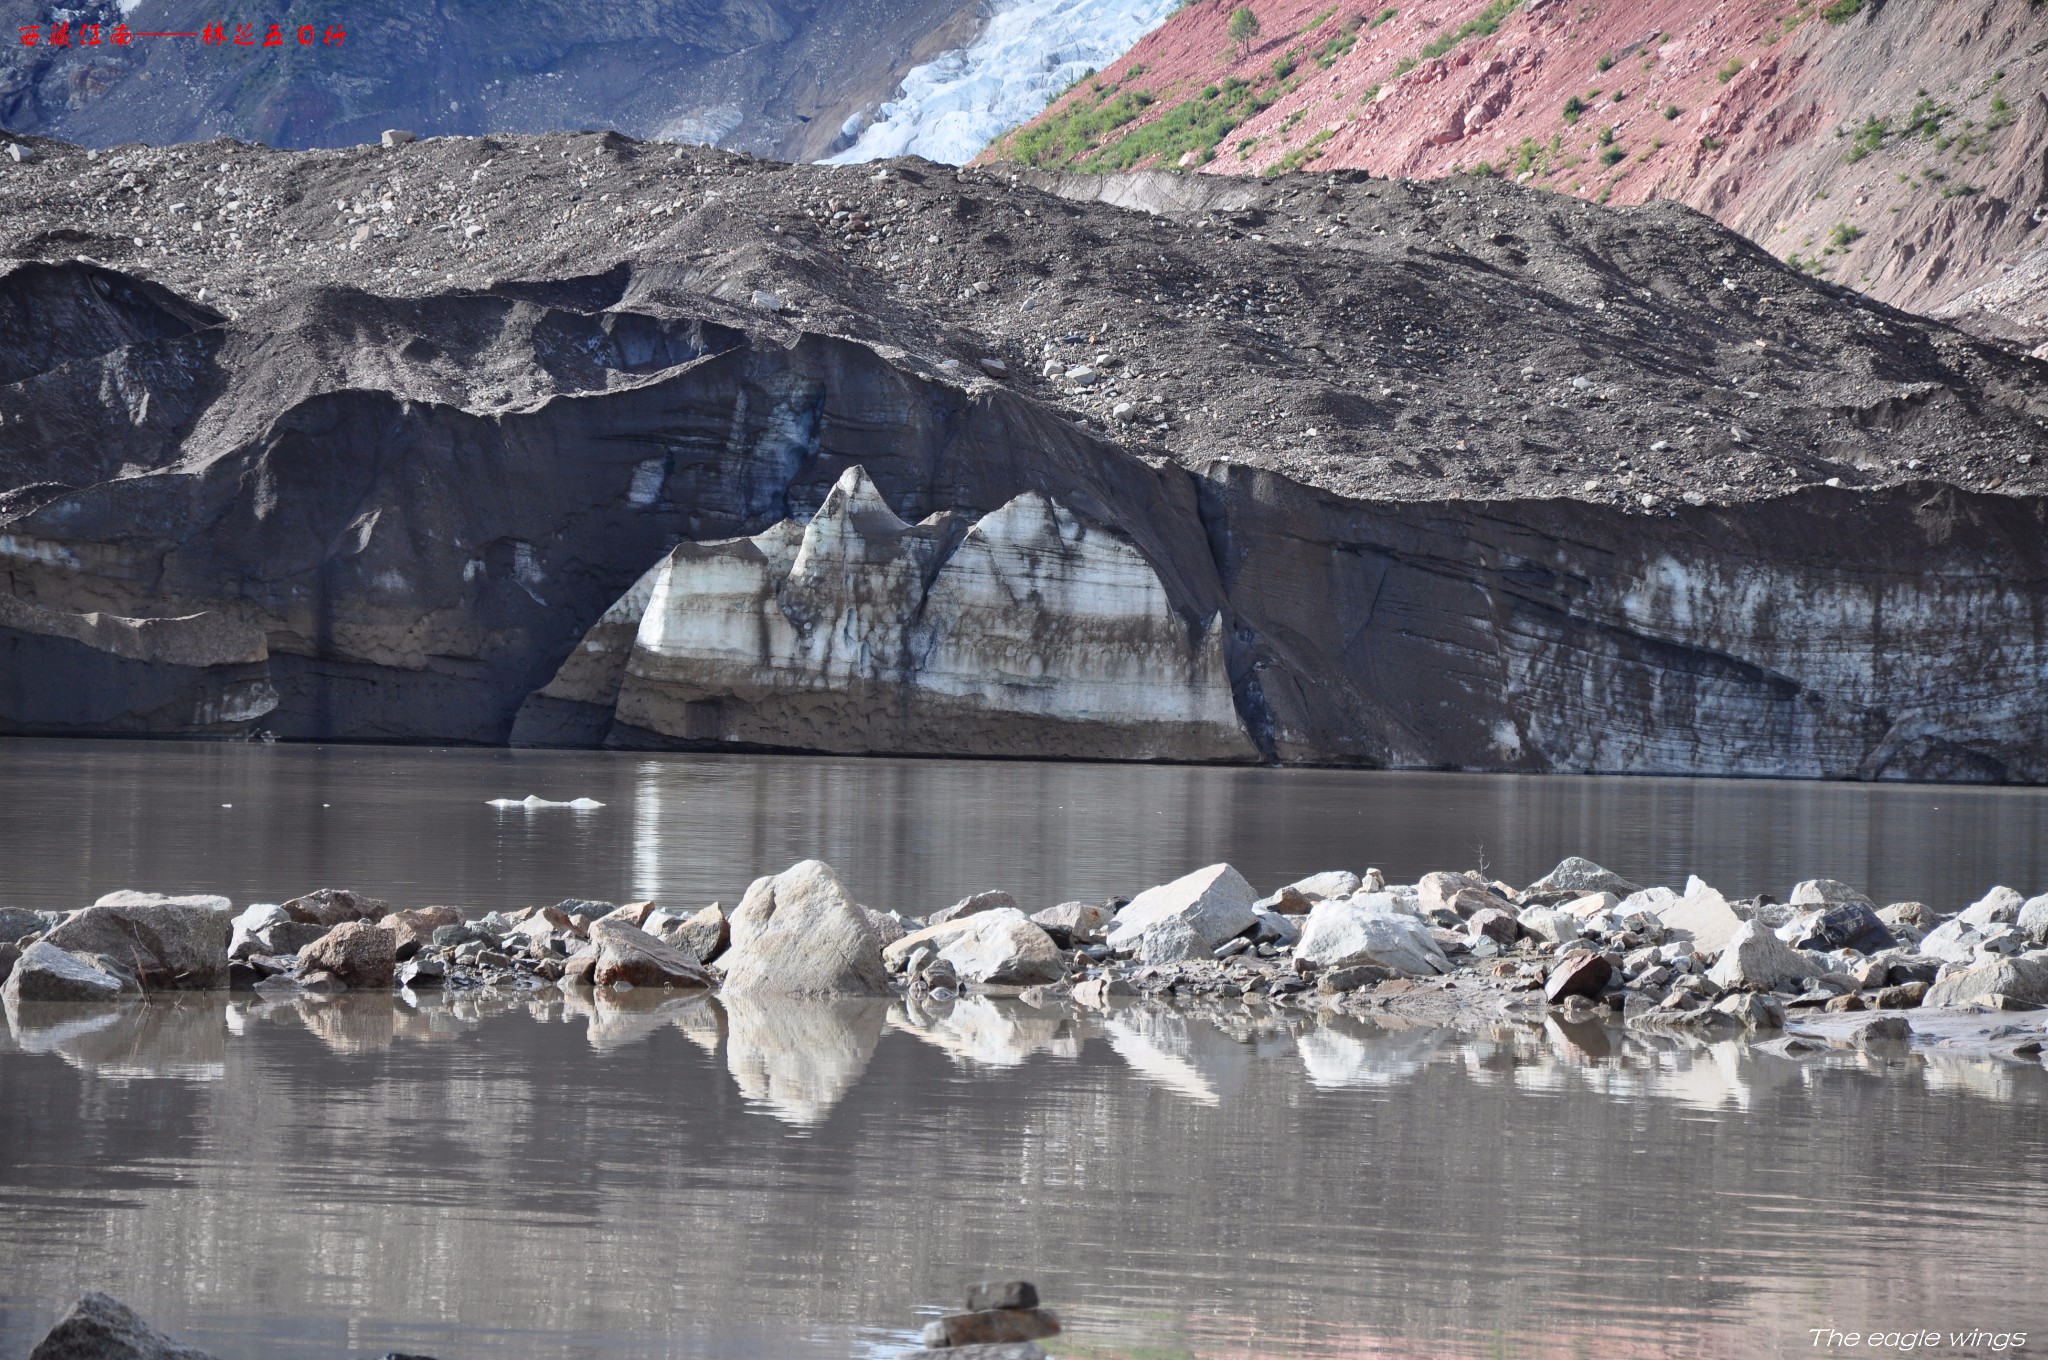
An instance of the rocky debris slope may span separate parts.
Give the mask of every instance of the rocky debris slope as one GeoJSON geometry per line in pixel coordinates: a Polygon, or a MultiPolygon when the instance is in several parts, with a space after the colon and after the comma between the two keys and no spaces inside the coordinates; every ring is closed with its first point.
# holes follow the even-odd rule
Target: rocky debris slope
{"type": "Polygon", "coordinates": [[[1426,0],[1394,7],[1354,0],[1252,0],[1260,31],[1240,44],[1226,30],[1236,0],[1186,5],[1171,22],[984,154],[1053,169],[1201,171],[1205,176],[1249,176],[1306,168],[1432,179],[1474,170],[1602,203],[1679,201],[1711,214],[1798,268],[1914,310],[1956,317],[1979,331],[2039,346],[2048,340],[2048,98],[2048,12],[2032,0],[1936,5],[1860,0],[1763,5],[1744,0],[1426,0]]]}
{"type": "MultiPolygon", "coordinates": [[[[759,554],[762,626],[797,603],[795,565],[816,510],[856,466],[886,512],[872,600],[839,615],[922,650],[888,675],[891,703],[972,707],[960,753],[1020,750],[1049,730],[1028,682],[1057,703],[1093,691],[1117,714],[1105,753],[1245,758],[1288,761],[1919,778],[2043,779],[2044,715],[2018,699],[2042,670],[2044,427],[2040,363],[1805,279],[1683,208],[1611,211],[1496,182],[1192,181],[1232,199],[1176,199],[1188,178],[1116,179],[1157,213],[1065,198],[1012,176],[946,172],[924,163],[826,170],[592,136],[425,141],[393,148],[286,154],[229,145],[91,154],[47,143],[0,173],[0,250],[27,259],[0,276],[1,554],[0,645],[50,664],[0,669],[0,729],[19,731],[269,732],[295,739],[751,744],[822,674],[796,649],[712,677],[691,644],[661,656],[660,579],[759,554]],[[1144,730],[1082,634],[1103,625],[1107,571],[1149,677],[1181,675],[1177,747],[1144,730]],[[1050,634],[1002,634],[986,601],[1028,580],[1050,634]],[[1001,694],[961,695],[960,672],[995,665],[1024,677],[1001,694]],[[166,620],[214,642],[139,644],[166,620]]],[[[867,713],[779,743],[887,749],[922,724],[867,713]]]]}
{"type": "Polygon", "coordinates": [[[972,41],[987,22],[981,6],[957,0],[762,0],[742,5],[696,0],[593,8],[548,0],[523,0],[514,16],[494,0],[448,0],[427,10],[389,0],[368,0],[307,16],[316,25],[311,45],[300,43],[297,22],[286,19],[281,48],[263,48],[268,19],[240,46],[234,17],[194,0],[76,0],[44,17],[69,19],[74,42],[60,48],[47,41],[23,49],[11,24],[0,76],[0,128],[103,146],[137,140],[164,143],[228,136],[277,146],[310,147],[373,141],[394,125],[426,136],[610,128],[646,137],[718,144],[795,159],[813,159],[839,149],[912,70],[972,41]],[[227,19],[228,43],[210,46],[195,39],[139,39],[124,47],[110,42],[112,27],[125,20],[132,30],[198,33],[227,19]],[[101,43],[86,45],[84,25],[101,25],[101,43]]]}

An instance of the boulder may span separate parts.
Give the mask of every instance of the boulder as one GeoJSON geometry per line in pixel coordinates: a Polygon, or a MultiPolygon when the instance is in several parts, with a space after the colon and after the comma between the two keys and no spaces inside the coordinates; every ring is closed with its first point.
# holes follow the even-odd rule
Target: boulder
{"type": "Polygon", "coordinates": [[[283,908],[294,920],[329,927],[353,921],[376,921],[392,913],[390,903],[345,889],[321,888],[282,903],[283,908]]]}
{"type": "Polygon", "coordinates": [[[1989,926],[2015,923],[2024,904],[2021,894],[2009,887],[1996,886],[1960,914],[1957,919],[1968,925],[1982,929],[1989,926]]]}
{"type": "Polygon", "coordinates": [[[1559,908],[1582,922],[1592,922],[1596,918],[1617,913],[1623,900],[1611,892],[1602,892],[1585,896],[1562,904],[1559,908]]]}
{"type": "Polygon", "coordinates": [[[280,951],[269,947],[259,936],[261,932],[275,925],[293,923],[291,917],[281,906],[274,904],[252,904],[231,921],[231,933],[228,955],[231,960],[243,960],[257,953],[276,953],[280,951]]]}
{"type": "Polygon", "coordinates": [[[979,1283],[969,1287],[966,1308],[970,1312],[994,1309],[1026,1309],[1037,1308],[1041,1301],[1034,1283],[1027,1281],[997,1281],[979,1283]]]}
{"type": "Polygon", "coordinates": [[[704,969],[695,956],[621,920],[606,918],[591,925],[590,939],[597,956],[591,977],[595,986],[604,987],[622,983],[638,987],[715,987],[716,979],[704,969]]]}
{"type": "Polygon", "coordinates": [[[1919,954],[1952,963],[1969,964],[1975,960],[1978,945],[1984,937],[1982,932],[1957,917],[1943,923],[1927,933],[1918,946],[1919,954]]]}
{"type": "Polygon", "coordinates": [[[1246,880],[1231,866],[1220,862],[1143,892],[1118,912],[1106,942],[1118,951],[1134,948],[1139,937],[1152,927],[1169,918],[1180,918],[1208,950],[1250,928],[1255,922],[1256,895],[1246,880]]]}
{"type": "Polygon", "coordinates": [[[1794,886],[1788,902],[1795,907],[1827,906],[1841,904],[1874,905],[1868,897],[1848,884],[1833,879],[1816,879],[1803,881],[1794,886]]]}
{"type": "MultiPolygon", "coordinates": [[[[394,933],[398,958],[407,959],[430,944],[435,931],[441,927],[459,924],[463,918],[460,909],[452,906],[436,905],[390,913],[381,918],[377,924],[394,933]]],[[[548,919],[538,913],[534,919],[548,919]]],[[[566,916],[558,924],[566,925],[566,916]]]]}
{"type": "Polygon", "coordinates": [[[1014,907],[977,913],[962,922],[967,928],[952,936],[939,949],[939,961],[950,964],[962,980],[987,985],[1029,986],[1064,980],[1067,970],[1064,957],[1047,932],[1014,907]]]}
{"type": "Polygon", "coordinates": [[[1476,913],[1466,922],[1468,938],[1475,942],[1481,938],[1489,938],[1502,947],[1510,947],[1521,937],[1522,927],[1514,914],[1502,908],[1487,908],[1476,913]]]}
{"type": "Polygon", "coordinates": [[[1568,943],[1581,935],[1581,922],[1569,913],[1552,907],[1533,906],[1524,908],[1516,916],[1517,923],[1524,933],[1553,944],[1568,943]]]}
{"type": "Polygon", "coordinates": [[[1749,1031],[1766,1031],[1784,1028],[1787,1013],[1784,1003],[1774,996],[1755,992],[1738,991],[1730,993],[1713,1004],[1712,1011],[1727,1016],[1743,1025],[1749,1031]]]}
{"type": "Polygon", "coordinates": [[[1741,922],[1721,951],[1718,960],[1707,975],[1709,981],[1726,990],[1775,991],[1815,974],[1815,966],[1805,955],[1789,946],[1759,921],[1741,922]]]}
{"type": "Polygon", "coordinates": [[[1378,964],[1404,976],[1424,977],[1451,972],[1451,965],[1422,921],[1395,910],[1388,894],[1371,894],[1367,896],[1320,901],[1306,919],[1302,938],[1295,951],[1296,958],[1324,968],[1364,963],[1378,964]]]}
{"type": "Polygon", "coordinates": [[[1639,886],[1587,859],[1574,856],[1564,859],[1548,874],[1523,890],[1524,901],[1534,898],[1554,900],[1567,900],[1599,892],[1611,892],[1624,898],[1642,890],[1639,886]]]}
{"type": "Polygon", "coordinates": [[[1288,915],[1305,915],[1319,898],[1312,898],[1290,885],[1280,889],[1255,903],[1255,910],[1288,915]]]}
{"type": "Polygon", "coordinates": [[[1922,1004],[1931,1007],[1955,1007],[1973,1005],[1989,997],[2002,996],[2032,1005],[2048,1005],[2048,956],[2027,955],[2015,958],[2001,959],[1946,973],[1928,989],[1922,1004]]]}
{"type": "Polygon", "coordinates": [[[1694,878],[1689,882],[1687,893],[1677,901],[1656,909],[1654,913],[1669,932],[1691,941],[1695,953],[1709,959],[1718,957],[1744,923],[1720,892],[1694,878]]]}
{"type": "Polygon", "coordinates": [[[303,983],[314,973],[327,972],[344,987],[361,990],[390,988],[394,980],[397,965],[395,932],[360,919],[335,926],[299,952],[294,970],[303,983]]]}
{"type": "Polygon", "coordinates": [[[1014,897],[1008,892],[999,890],[986,890],[969,895],[953,905],[932,913],[927,919],[929,924],[940,924],[978,913],[1005,909],[1017,911],[1018,905],[1014,897]]]}
{"type": "Polygon", "coordinates": [[[133,977],[146,990],[208,990],[226,987],[233,909],[226,898],[207,896],[174,898],[135,893],[110,894],[49,931],[43,942],[75,954],[105,956],[133,977]]]}
{"type": "Polygon", "coordinates": [[[1545,997],[1554,1004],[1573,996],[1596,997],[1605,989],[1613,975],[1612,962],[1603,955],[1583,950],[1567,954],[1553,967],[1545,984],[1545,997]]]}
{"type": "Polygon", "coordinates": [[[1915,930],[1929,929],[1935,922],[1934,913],[1922,902],[1901,902],[1888,905],[1876,913],[1880,920],[1890,928],[1909,927],[1915,930]]]}
{"type": "Polygon", "coordinates": [[[655,911],[655,904],[651,901],[642,901],[625,904],[617,907],[596,917],[595,921],[607,921],[622,922],[635,928],[643,928],[648,917],[655,911]]]}
{"type": "Polygon", "coordinates": [[[1214,949],[1186,918],[1175,916],[1158,921],[1141,933],[1135,940],[1135,957],[1140,964],[1150,965],[1203,960],[1213,957],[1214,949]]]}
{"type": "Polygon", "coordinates": [[[721,907],[714,903],[685,920],[668,935],[669,941],[680,949],[686,950],[701,963],[710,963],[723,953],[729,942],[728,922],[721,907]]]}
{"type": "Polygon", "coordinates": [[[29,935],[44,931],[48,925],[38,913],[26,909],[9,907],[0,909],[0,942],[15,942],[29,935]]]}
{"type": "Polygon", "coordinates": [[[902,938],[920,925],[894,911],[884,912],[865,906],[857,907],[876,935],[879,943],[884,947],[902,938]]]}
{"type": "Polygon", "coordinates": [[[828,864],[807,859],[776,875],[755,880],[729,920],[730,944],[721,961],[727,989],[823,996],[888,996],[891,991],[879,937],[828,864]]]}
{"type": "Polygon", "coordinates": [[[140,1316],[107,1294],[94,1292],[86,1294],[29,1353],[29,1360],[214,1360],[209,1354],[180,1343],[150,1327],[140,1316]]]}
{"type": "Polygon", "coordinates": [[[38,1002],[106,1001],[137,993],[139,989],[133,980],[44,941],[31,944],[18,958],[0,991],[9,1007],[38,1002]]]}
{"type": "Polygon", "coordinates": [[[1897,945],[1896,938],[1867,902],[1833,904],[1802,915],[1785,929],[1791,933],[1785,938],[1796,948],[1821,952],[1848,949],[1864,954],[1873,954],[1897,945]]]}
{"type": "Polygon", "coordinates": [[[988,1346],[1033,1341],[1059,1334],[1061,1326],[1057,1317],[1051,1310],[1034,1307],[990,1309],[945,1315],[926,1323],[922,1339],[926,1347],[954,1353],[952,1348],[988,1346]]]}
{"type": "Polygon", "coordinates": [[[1030,919],[1054,937],[1056,944],[1064,941],[1063,947],[1100,942],[1114,920],[1114,914],[1103,906],[1075,901],[1060,904],[1032,914],[1030,919]]]}
{"type": "Polygon", "coordinates": [[[1438,911],[1450,912],[1460,920],[1467,919],[1477,911],[1492,906],[1502,905],[1502,900],[1491,894],[1489,881],[1478,874],[1440,871],[1424,874],[1417,884],[1419,910],[1424,917],[1438,911]]]}
{"type": "Polygon", "coordinates": [[[1332,870],[1310,875],[1286,886],[1311,902],[1331,898],[1348,897],[1358,892],[1364,884],[1358,875],[1346,870],[1332,870]]]}
{"type": "Polygon", "coordinates": [[[2034,947],[2048,946],[2048,894],[2025,901],[2015,919],[2015,929],[2034,947]]]}
{"type": "Polygon", "coordinates": [[[1858,1047],[1880,1047],[1909,1042],[1913,1033],[1911,1023],[1905,1017],[1895,1014],[1885,1014],[1854,1022],[1850,1028],[1839,1032],[1840,1041],[1858,1047]]]}
{"type": "Polygon", "coordinates": [[[1094,1009],[1107,1009],[1111,997],[1126,997],[1136,995],[1135,989],[1122,978],[1105,974],[1076,984],[1071,994],[1075,1004],[1094,1009]]]}

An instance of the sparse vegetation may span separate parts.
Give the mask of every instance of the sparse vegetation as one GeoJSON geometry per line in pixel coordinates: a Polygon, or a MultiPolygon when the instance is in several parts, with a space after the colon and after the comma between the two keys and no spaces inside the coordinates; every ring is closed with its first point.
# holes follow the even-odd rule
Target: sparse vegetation
{"type": "Polygon", "coordinates": [[[1681,116],[1683,111],[1679,106],[1675,104],[1668,104],[1663,111],[1664,118],[1668,120],[1675,120],[1681,116]]]}
{"type": "Polygon", "coordinates": [[[1609,146],[1601,153],[1600,158],[1602,164],[1611,167],[1625,158],[1627,154],[1624,148],[1617,146],[1609,146]]]}
{"type": "Polygon", "coordinates": [[[1865,234],[1861,229],[1847,222],[1841,222],[1836,224],[1829,234],[1829,243],[1832,248],[1845,250],[1865,234]]]}
{"type": "Polygon", "coordinates": [[[1255,12],[1247,5],[1240,5],[1230,13],[1226,26],[1227,35],[1239,54],[1240,59],[1249,52],[1261,32],[1260,22],[1255,12]]]}
{"type": "Polygon", "coordinates": [[[1615,58],[1610,54],[1602,54],[1596,62],[1596,69],[1602,73],[1610,69],[1615,65],[1615,58]]]}
{"type": "Polygon", "coordinates": [[[1376,28],[1385,24],[1398,17],[1399,9],[1390,7],[1383,10],[1378,16],[1374,18],[1370,26],[1376,28]]]}
{"type": "Polygon", "coordinates": [[[1476,16],[1448,32],[1440,34],[1421,50],[1425,59],[1434,59],[1442,56],[1469,38],[1489,36],[1497,32],[1507,17],[1522,4],[1524,0],[1493,0],[1476,16]]]}
{"type": "Polygon", "coordinates": [[[1588,108],[1586,101],[1575,95],[1568,98],[1563,106],[1562,115],[1567,124],[1575,124],[1588,108]]]}
{"type": "Polygon", "coordinates": [[[1832,24],[1843,23],[1861,13],[1865,7],[1865,0],[1833,0],[1820,10],[1822,17],[1832,24]]]}
{"type": "Polygon", "coordinates": [[[1744,67],[1743,61],[1739,57],[1732,58],[1715,73],[1720,83],[1725,84],[1729,83],[1744,67]]]}

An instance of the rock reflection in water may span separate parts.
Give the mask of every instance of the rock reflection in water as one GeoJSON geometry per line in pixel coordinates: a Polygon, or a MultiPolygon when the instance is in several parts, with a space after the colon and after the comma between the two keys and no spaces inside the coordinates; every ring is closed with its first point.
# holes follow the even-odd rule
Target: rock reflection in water
{"type": "Polygon", "coordinates": [[[2037,1135],[2048,1082],[2040,1064],[1944,1047],[1885,1055],[1836,1048],[1800,1057],[1544,1019],[1441,1028],[1380,1016],[1123,1002],[1099,1013],[973,995],[950,1003],[742,1001],[643,989],[624,993],[492,992],[315,998],[191,997],[10,1015],[0,1078],[0,1356],[24,1353],[53,1302],[95,1285],[141,1300],[163,1325],[224,1356],[308,1357],[389,1349],[565,1360],[894,1354],[908,1337],[887,1329],[919,1307],[951,1303],[971,1262],[1031,1273],[1063,1304],[1070,1352],[1113,1360],[1148,1354],[1255,1355],[1264,1360],[1379,1354],[1545,1356],[1583,1351],[1666,1358],[1810,1353],[1803,1327],[1855,1312],[1922,1325],[2024,1324],[2023,1284],[2048,1250],[2048,1153],[2037,1135]]]}

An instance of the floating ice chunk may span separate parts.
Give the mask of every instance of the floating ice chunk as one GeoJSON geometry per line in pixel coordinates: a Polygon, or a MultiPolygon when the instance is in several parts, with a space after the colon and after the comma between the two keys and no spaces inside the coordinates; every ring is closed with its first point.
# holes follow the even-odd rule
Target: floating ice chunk
{"type": "Polygon", "coordinates": [[[522,800],[503,798],[488,800],[487,805],[498,809],[511,809],[516,808],[529,810],[547,808],[565,808],[584,811],[602,808],[606,804],[589,798],[578,798],[567,802],[542,799],[536,795],[530,795],[522,800]]]}

